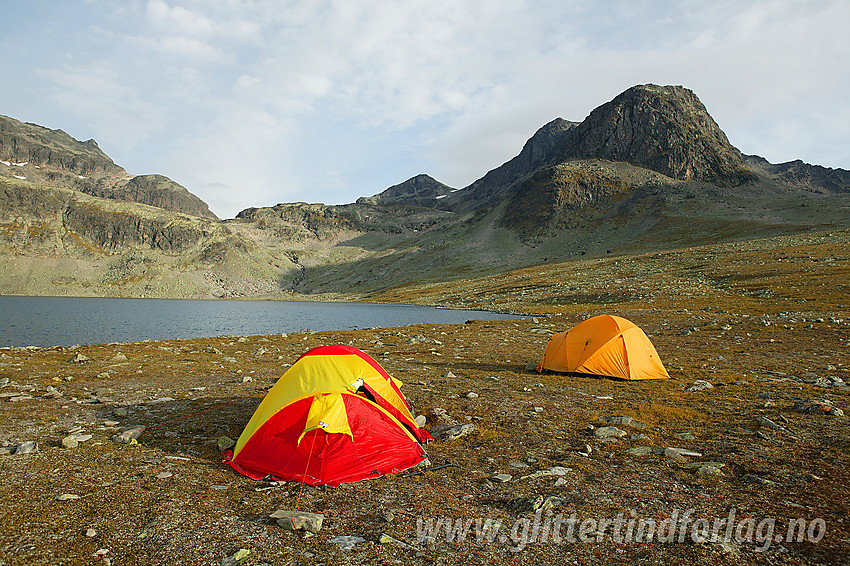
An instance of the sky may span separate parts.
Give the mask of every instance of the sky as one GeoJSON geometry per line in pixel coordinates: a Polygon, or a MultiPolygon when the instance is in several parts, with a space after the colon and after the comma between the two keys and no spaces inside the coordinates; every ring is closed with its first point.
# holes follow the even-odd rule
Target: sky
{"type": "Polygon", "coordinates": [[[558,117],[577,122],[630,86],[649,83],[682,85],[694,91],[737,149],[779,163],[795,160],[850,170],[850,2],[843,0],[30,0],[0,0],[0,114],[66,132],[78,140],[95,139],[103,151],[130,173],[167,175],[203,199],[218,216],[230,219],[243,209],[287,202],[350,203],[422,173],[460,189],[515,156],[539,127],[558,117]]]}

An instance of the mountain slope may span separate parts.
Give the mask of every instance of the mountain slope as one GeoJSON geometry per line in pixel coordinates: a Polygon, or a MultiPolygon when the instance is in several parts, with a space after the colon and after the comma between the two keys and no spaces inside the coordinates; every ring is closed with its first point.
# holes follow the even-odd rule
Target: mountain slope
{"type": "Polygon", "coordinates": [[[277,298],[321,294],[366,297],[402,286],[495,275],[515,268],[580,258],[654,251],[850,226],[850,172],[793,162],[775,166],[756,156],[744,156],[732,145],[693,92],[683,88],[640,84],[597,108],[581,124],[557,118],[542,127],[526,142],[517,156],[459,191],[422,174],[350,205],[291,203],[243,210],[234,220],[219,221],[191,203],[192,194],[163,176],[129,177],[92,142],[78,142],[63,132],[3,120],[0,172],[0,293],[186,297],[264,297],[277,298]]]}
{"type": "Polygon", "coordinates": [[[772,164],[762,157],[756,156],[743,156],[749,169],[775,182],[784,184],[805,190],[823,193],[845,193],[850,191],[850,171],[838,168],[829,168],[817,165],[811,165],[798,160],[780,164],[772,164]]]}
{"type": "Polygon", "coordinates": [[[490,171],[467,187],[453,194],[438,204],[440,208],[458,211],[467,211],[478,210],[492,206],[503,201],[510,186],[540,168],[550,163],[555,159],[570,131],[579,124],[558,118],[543,126],[526,142],[518,155],[499,167],[490,171]]]}

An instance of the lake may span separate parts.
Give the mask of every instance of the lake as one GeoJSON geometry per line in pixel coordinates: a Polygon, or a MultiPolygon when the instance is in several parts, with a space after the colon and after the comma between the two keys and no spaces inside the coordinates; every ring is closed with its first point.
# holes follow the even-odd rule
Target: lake
{"type": "Polygon", "coordinates": [[[145,340],[186,339],[227,335],[245,336],[290,333],[309,328],[315,331],[381,327],[395,327],[423,323],[445,324],[462,323],[470,319],[483,320],[510,319],[519,317],[481,311],[438,309],[425,306],[334,302],[140,299],[0,296],[0,347],[15,346],[70,346],[76,344],[97,344],[115,342],[135,342],[145,340]]]}

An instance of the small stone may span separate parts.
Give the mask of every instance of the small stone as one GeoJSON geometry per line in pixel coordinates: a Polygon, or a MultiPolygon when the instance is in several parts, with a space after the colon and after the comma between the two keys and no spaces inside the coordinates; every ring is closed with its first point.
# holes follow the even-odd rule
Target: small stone
{"type": "Polygon", "coordinates": [[[755,475],[751,474],[747,474],[740,478],[744,481],[760,485],[773,485],[776,483],[771,480],[755,475]]]}
{"type": "Polygon", "coordinates": [[[457,376],[453,373],[454,372],[448,371],[442,376],[445,378],[454,378],[457,376]]]}
{"type": "Polygon", "coordinates": [[[791,431],[785,427],[763,416],[758,416],[757,420],[760,424],[769,428],[786,433],[791,433],[791,431]]]}
{"type": "Polygon", "coordinates": [[[113,437],[113,441],[118,443],[129,444],[136,441],[143,433],[146,428],[142,426],[140,427],[131,428],[122,432],[118,434],[113,437]]]}
{"type": "Polygon", "coordinates": [[[511,474],[504,473],[500,473],[492,476],[492,479],[498,482],[503,483],[509,482],[513,477],[511,474]]]}
{"type": "Polygon", "coordinates": [[[302,530],[317,534],[321,529],[324,518],[324,514],[320,514],[298,511],[278,510],[270,515],[270,518],[275,519],[278,525],[288,530],[302,530]]]}
{"type": "Polygon", "coordinates": [[[453,425],[458,424],[456,419],[449,415],[445,409],[438,407],[434,407],[436,408],[431,409],[431,415],[434,421],[444,424],[453,425]]]}
{"type": "Polygon", "coordinates": [[[794,409],[800,412],[808,414],[823,414],[837,416],[844,416],[844,413],[841,409],[835,408],[830,400],[814,399],[812,400],[802,401],[802,400],[795,402],[794,409]]]}
{"type": "Polygon", "coordinates": [[[478,398],[479,396],[477,393],[473,392],[469,392],[466,396],[468,397],[466,398],[473,399],[478,398]]]}
{"type": "Polygon", "coordinates": [[[236,553],[228,557],[223,558],[220,565],[224,566],[235,566],[244,562],[249,558],[251,553],[250,550],[242,548],[244,549],[239,549],[236,553]]]}
{"type": "Polygon", "coordinates": [[[169,478],[173,476],[173,473],[166,471],[165,471],[156,475],[157,480],[158,479],[165,479],[169,478]]]}
{"type": "Polygon", "coordinates": [[[71,434],[63,438],[61,442],[62,446],[67,449],[73,449],[78,447],[79,443],[75,435],[71,434]]]}
{"type": "Polygon", "coordinates": [[[97,536],[97,532],[96,530],[92,528],[88,528],[85,533],[85,536],[89,538],[93,538],[97,536]]]}
{"type": "Polygon", "coordinates": [[[427,419],[425,415],[418,415],[414,420],[416,424],[419,428],[423,428],[426,424],[427,423],[427,419]]]}
{"type": "Polygon", "coordinates": [[[90,434],[77,434],[76,433],[75,438],[78,442],[85,442],[92,439],[94,437],[90,434]]]}
{"type": "Polygon", "coordinates": [[[601,439],[608,438],[620,438],[625,436],[628,434],[626,432],[616,427],[610,426],[606,426],[598,428],[593,432],[594,436],[601,439]]]}
{"type": "Polygon", "coordinates": [[[700,477],[711,477],[724,476],[720,468],[716,466],[710,465],[704,465],[699,467],[696,471],[696,475],[700,477]]]}
{"type": "Polygon", "coordinates": [[[220,436],[217,440],[218,447],[221,452],[225,451],[235,446],[236,442],[231,438],[227,436],[220,436]]]}
{"type": "Polygon", "coordinates": [[[685,392],[696,392],[713,388],[713,385],[707,381],[703,380],[696,380],[693,385],[685,389],[685,392]]]}
{"type": "Polygon", "coordinates": [[[75,500],[80,499],[80,496],[76,494],[69,494],[65,493],[67,494],[62,494],[54,498],[58,501],[62,501],[75,500]]]}
{"type": "Polygon", "coordinates": [[[551,470],[547,469],[542,470],[538,470],[527,475],[523,476],[518,479],[522,480],[531,479],[539,477],[550,476],[552,475],[551,470]]]}
{"type": "Polygon", "coordinates": [[[379,544],[383,544],[390,545],[409,550],[417,550],[416,548],[383,532],[378,539],[379,544]]]}
{"type": "Polygon", "coordinates": [[[667,447],[662,449],[661,453],[666,457],[676,460],[681,459],[684,457],[700,457],[703,455],[701,453],[684,449],[678,448],[667,447]]]}
{"type": "Polygon", "coordinates": [[[249,376],[243,376],[237,380],[240,383],[246,383],[253,382],[253,378],[249,376]]]}
{"type": "Polygon", "coordinates": [[[649,455],[653,453],[653,448],[649,446],[637,446],[626,450],[626,453],[637,456],[645,456],[649,455]]]}
{"type": "Polygon", "coordinates": [[[34,453],[38,452],[38,446],[37,442],[33,441],[26,441],[17,446],[16,450],[14,452],[15,455],[20,455],[25,454],[34,453]]]}
{"type": "Polygon", "coordinates": [[[476,430],[476,425],[471,423],[466,423],[446,427],[446,425],[441,425],[432,429],[432,434],[435,440],[443,442],[457,439],[470,434],[476,430]]]}
{"type": "Polygon", "coordinates": [[[641,430],[646,429],[646,424],[636,420],[628,416],[607,416],[600,419],[601,422],[612,425],[622,425],[641,430]]]}
{"type": "Polygon", "coordinates": [[[342,551],[350,551],[355,549],[357,543],[365,542],[365,538],[354,536],[338,536],[334,538],[329,540],[330,543],[337,544],[342,551]]]}
{"type": "Polygon", "coordinates": [[[97,378],[104,379],[108,379],[110,376],[109,372],[102,372],[97,375],[97,378]]]}
{"type": "Polygon", "coordinates": [[[128,361],[128,359],[126,355],[120,352],[117,352],[110,360],[110,361],[118,363],[120,362],[124,362],[128,361]]]}
{"type": "Polygon", "coordinates": [[[80,353],[76,353],[73,357],[68,360],[68,363],[86,363],[90,361],[90,358],[80,353]]]}
{"type": "Polygon", "coordinates": [[[528,361],[530,362],[527,362],[525,367],[525,371],[528,372],[536,371],[537,369],[537,363],[532,361],[528,361]]]}

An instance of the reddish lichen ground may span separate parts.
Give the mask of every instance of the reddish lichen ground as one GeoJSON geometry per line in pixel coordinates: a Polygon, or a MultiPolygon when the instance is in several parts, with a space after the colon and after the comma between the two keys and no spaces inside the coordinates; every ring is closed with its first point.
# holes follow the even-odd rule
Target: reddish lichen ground
{"type": "Polygon", "coordinates": [[[497,309],[541,315],[520,320],[240,338],[227,338],[0,351],[0,378],[10,378],[0,398],[0,446],[38,441],[38,453],[0,456],[0,564],[219,564],[242,547],[251,551],[245,564],[383,563],[387,564],[630,563],[832,564],[850,561],[848,418],[799,412],[797,402],[821,398],[850,411],[847,388],[823,386],[850,377],[850,245],[847,231],[822,234],[546,266],[492,277],[397,290],[377,299],[497,309]],[[439,406],[460,423],[472,422],[478,429],[467,437],[427,446],[432,463],[456,465],[424,474],[398,475],[327,489],[287,485],[267,490],[223,465],[216,438],[238,436],[265,391],[307,348],[332,343],[352,344],[372,355],[405,384],[402,390],[422,415],[439,406]],[[597,542],[534,542],[513,553],[511,541],[417,541],[417,518],[498,518],[522,535],[523,519],[534,519],[526,504],[540,495],[559,497],[553,516],[601,519],[666,519],[692,508],[694,518],[725,518],[734,507],[737,521],[775,519],[774,537],[784,536],[789,519],[822,520],[826,531],[820,542],[727,543],[615,541],[610,526],[597,542]],[[600,313],[618,314],[638,323],[650,336],[672,377],[668,381],[629,382],[526,371],[526,362],[540,360],[549,335],[600,313]],[[270,512],[296,508],[326,514],[323,528],[315,537],[284,530],[268,519],[270,512]],[[599,442],[592,433],[601,416],[628,415],[648,426],[614,442],[599,442]],[[626,451],[637,446],[684,448],[703,454],[678,461],[661,455],[635,456],[626,451]],[[148,427],[136,446],[112,442],[115,432],[132,424],[148,427]],[[698,476],[688,462],[723,462],[722,475],[698,476]],[[70,449],[60,443],[75,426],[93,437],[70,449]],[[329,541],[343,535],[366,539],[347,553],[329,541]],[[565,476],[521,477],[557,466],[571,469],[565,476]],[[378,542],[383,533],[416,547],[404,548],[378,542]],[[697,379],[711,382],[713,389],[685,392],[697,379]],[[497,472],[514,476],[507,484],[490,481],[497,472]],[[88,363],[67,362],[76,352],[89,357],[88,363]],[[78,495],[79,499],[56,500],[63,494],[78,495]]]}

